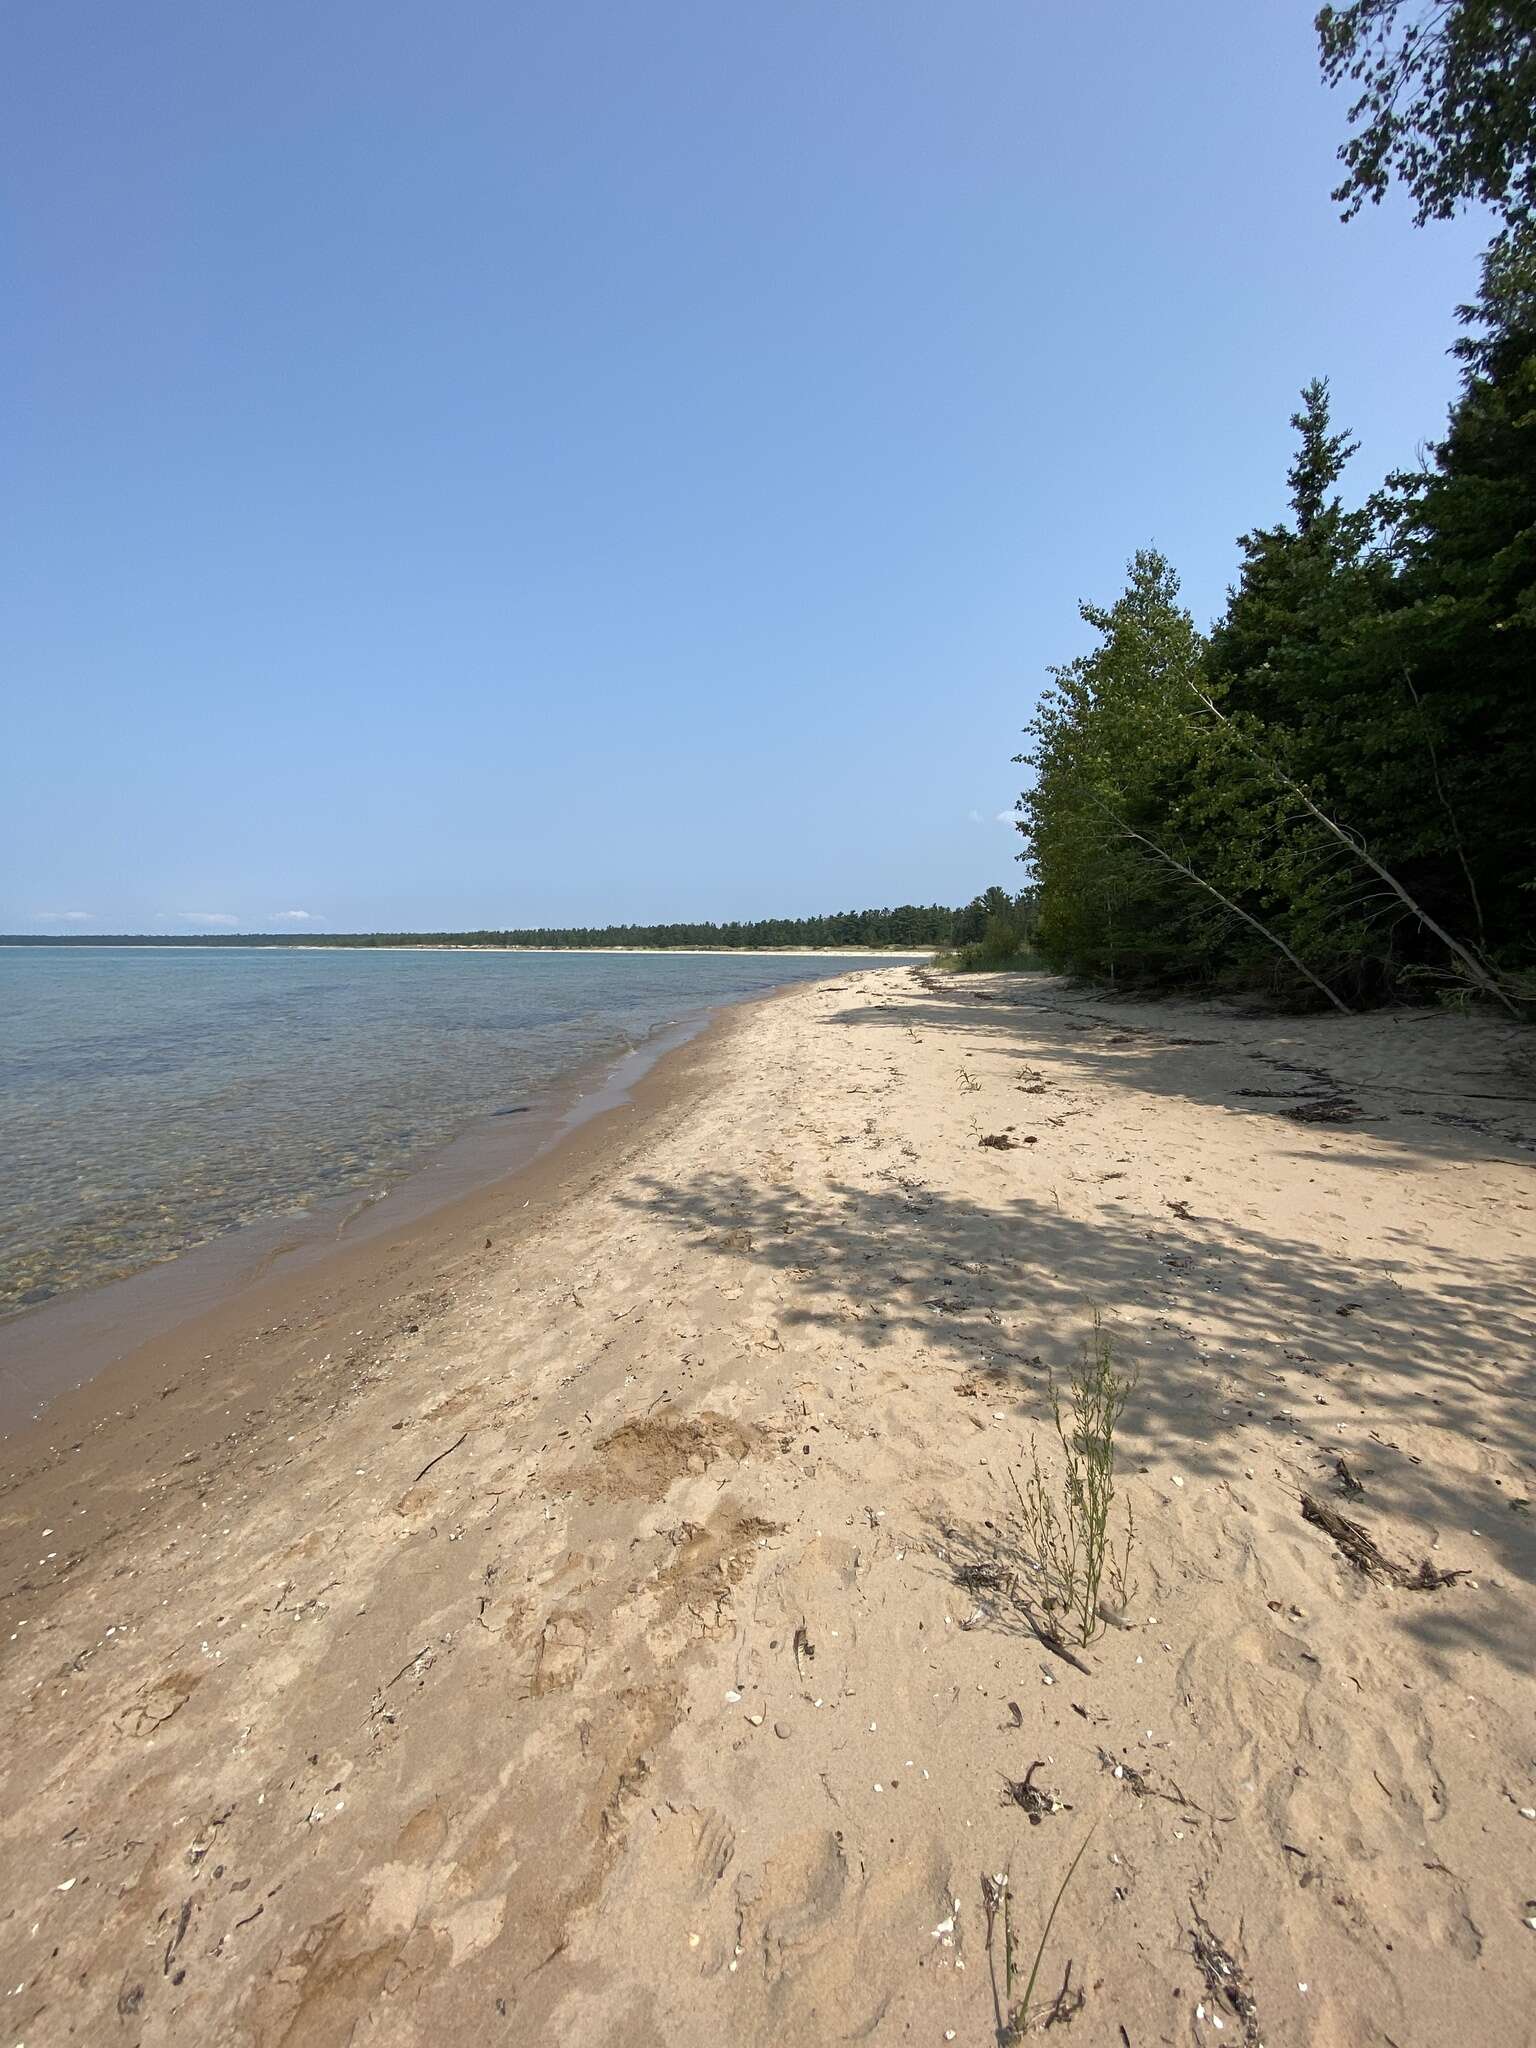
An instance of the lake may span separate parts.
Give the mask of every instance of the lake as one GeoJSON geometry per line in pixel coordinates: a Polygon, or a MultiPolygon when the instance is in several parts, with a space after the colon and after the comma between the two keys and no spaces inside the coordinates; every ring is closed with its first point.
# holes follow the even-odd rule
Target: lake
{"type": "Polygon", "coordinates": [[[784,985],[874,964],[869,957],[442,951],[7,947],[0,962],[0,1315],[137,1270],[245,1224],[301,1214],[330,1197],[368,1201],[476,1120],[520,1112],[576,1077],[592,1076],[719,1006],[784,985]]]}

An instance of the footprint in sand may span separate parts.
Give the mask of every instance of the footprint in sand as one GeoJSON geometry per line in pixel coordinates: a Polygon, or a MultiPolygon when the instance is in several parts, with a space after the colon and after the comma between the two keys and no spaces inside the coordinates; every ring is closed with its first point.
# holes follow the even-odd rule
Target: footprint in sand
{"type": "Polygon", "coordinates": [[[653,1415],[624,1423],[596,1445],[590,1463],[573,1475],[573,1483],[588,1500],[660,1500],[675,1481],[691,1473],[700,1474],[722,1457],[739,1463],[754,1447],[757,1433],[731,1418],[708,1410],[686,1415],[666,1408],[653,1415]]]}
{"type": "Polygon", "coordinates": [[[587,1664],[590,1626],[585,1614],[575,1611],[553,1613],[545,1622],[536,1647],[529,1696],[536,1698],[573,1688],[587,1664]]]}
{"type": "Polygon", "coordinates": [[[756,1633],[780,1642],[779,1657],[793,1657],[796,1681],[806,1694],[836,1698],[846,1684],[849,1657],[857,1641],[856,1604],[862,1606],[857,1574],[860,1548],[842,1538],[822,1535],[810,1540],[795,1556],[778,1558],[757,1586],[754,1607],[756,1633]]]}

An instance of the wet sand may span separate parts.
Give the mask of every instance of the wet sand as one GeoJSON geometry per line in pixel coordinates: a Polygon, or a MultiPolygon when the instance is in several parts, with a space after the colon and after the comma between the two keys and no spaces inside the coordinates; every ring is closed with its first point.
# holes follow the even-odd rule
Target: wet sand
{"type": "MultiPolygon", "coordinates": [[[[218,1331],[237,1330],[250,1320],[245,1296],[261,1282],[259,1324],[266,1326],[357,1263],[344,1255],[369,1245],[391,1271],[425,1239],[429,1263],[440,1246],[475,1228],[482,1211],[500,1216],[510,1200],[506,1185],[517,1178],[519,1204],[537,1183],[521,1178],[586,1124],[635,1107],[640,1088],[657,1064],[689,1044],[720,1013],[701,1010],[617,1058],[610,1054],[568,1073],[528,1104],[477,1119],[451,1141],[414,1163],[397,1184],[376,1195],[347,1194],[314,1203],[301,1214],[242,1226],[120,1279],[68,1294],[32,1310],[0,1318],[0,1446],[63,1394],[77,1391],[111,1366],[135,1357],[157,1361],[200,1341],[201,1318],[214,1315],[218,1331]],[[312,1285],[299,1291],[291,1283],[312,1274],[312,1285]]],[[[374,1266],[363,1261],[365,1290],[374,1266]]]]}
{"type": "Polygon", "coordinates": [[[10,1442],[0,1528],[5,1654],[1,1915],[13,2041],[332,2043],[463,2038],[612,2045],[993,2039],[1006,2006],[998,1875],[1026,1976],[1055,1888],[1094,1829],[1050,1937],[1036,1993],[1087,2042],[1524,2043],[1536,1989],[1536,1695],[1531,1083],[1528,1039],[1485,1019],[1240,1019],[1206,1007],[1101,1003],[1039,976],[948,982],[894,967],[802,987],[734,1011],[520,1176],[303,1272],[279,1275],[109,1370],[10,1442]],[[1096,1306],[1140,1380],[1121,1427],[1121,1487],[1137,1515],[1131,1600],[1092,1646],[1065,1659],[1033,1630],[1032,1569],[1008,1482],[1035,1442],[1054,1475],[1046,1370],[1068,1366],[1096,1306]],[[1360,1524],[1407,1579],[1430,1560],[1433,1591],[1367,1576],[1302,1508],[1302,1495],[1360,1524]]]}

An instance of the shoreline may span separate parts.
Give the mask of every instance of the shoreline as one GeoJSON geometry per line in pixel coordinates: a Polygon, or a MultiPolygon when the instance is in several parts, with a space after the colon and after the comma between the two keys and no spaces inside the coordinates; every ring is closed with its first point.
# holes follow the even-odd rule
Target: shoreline
{"type": "Polygon", "coordinates": [[[680,957],[847,958],[904,962],[930,958],[939,949],[931,946],[905,949],[862,948],[855,945],[822,948],[613,946],[609,947],[435,945],[423,946],[325,946],[300,942],[285,950],[372,952],[431,952],[446,951],[497,954],[616,956],[680,957]]]}
{"type": "MultiPolygon", "coordinates": [[[[436,1212],[509,1182],[562,1143],[589,1118],[628,1102],[632,1086],[668,1055],[711,1027],[728,1010],[782,993],[789,984],[699,1003],[640,1042],[604,1052],[555,1075],[515,1109],[482,1113],[410,1158],[383,1189],[314,1197],[300,1209],[223,1228],[168,1255],[98,1281],[75,1286],[0,1315],[0,1448],[45,1413],[49,1404],[145,1346],[167,1342],[181,1325],[231,1303],[268,1275],[298,1275],[362,1241],[401,1239],[436,1212]]],[[[295,945],[280,951],[556,951],[573,949],[400,948],[336,949],[295,945]]],[[[916,963],[924,956],[902,953],[891,958],[916,963]]],[[[786,948],[784,957],[820,957],[786,948]]]]}
{"type": "Polygon", "coordinates": [[[54,1402],[150,1347],[170,1344],[185,1325],[236,1306],[251,1289],[273,1279],[280,1285],[310,1275],[322,1286],[329,1261],[376,1241],[383,1252],[401,1246],[439,1214],[484,1197],[490,1204],[591,1120],[630,1106],[635,1091],[660,1063],[709,1031],[735,1004],[725,1003],[701,1009],[659,1030],[643,1044],[597,1058],[558,1076],[517,1112],[482,1115],[414,1160],[391,1185],[374,1195],[357,1191],[318,1200],[296,1214],[269,1218],[220,1232],[175,1254],[94,1285],[74,1288],[0,1319],[0,1453],[21,1431],[45,1419],[54,1402]]]}
{"type": "Polygon", "coordinates": [[[789,991],[779,988],[704,1009],[658,1032],[654,1041],[563,1074],[517,1119],[481,1118],[421,1159],[381,1197],[340,1196],[298,1216],[241,1227],[114,1280],[66,1294],[0,1320],[0,1371],[6,1375],[0,1466],[28,1455],[42,1439],[100,1431],[110,1402],[115,1425],[142,1407],[149,1378],[182,1377],[220,1351],[242,1353],[274,1327],[307,1326],[318,1316],[373,1314],[413,1287],[433,1287],[443,1268],[468,1262],[488,1230],[505,1251],[526,1213],[541,1217],[584,1174],[600,1173],[643,1139],[652,1122],[683,1102],[707,1066],[711,1040],[725,1033],[736,1014],[779,999],[789,991]]]}
{"type": "Polygon", "coordinates": [[[928,958],[941,948],[929,945],[906,949],[861,947],[855,944],[824,947],[696,947],[619,946],[605,947],[486,945],[455,943],[412,945],[341,944],[254,934],[246,938],[177,941],[127,938],[0,939],[0,950],[38,950],[55,943],[65,951],[103,950],[166,951],[307,951],[352,953],[439,952],[558,955],[628,955],[696,957],[841,958],[903,962],[928,958]]]}
{"type": "Polygon", "coordinates": [[[407,1234],[278,1278],[61,1400],[16,1445],[0,1498],[6,1744],[0,1795],[12,2039],[43,2048],[94,2037],[337,2048],[362,2029],[383,2048],[478,2038],[671,2048],[849,2038],[981,2041],[994,2036],[984,1873],[1008,1872],[1026,1953],[1076,1855],[1041,1971],[1099,2038],[1177,2039],[1204,2013],[1271,2043],[1521,2048],[1536,1987],[1528,1898],[1536,1572],[1530,1096],[1519,1035],[1482,1018],[1243,1018],[1212,1004],[1109,1002],[1036,973],[954,983],[895,969],[801,984],[734,1005],[538,1162],[407,1234]],[[1049,1375],[1067,1375],[1097,1309],[1138,1381],[1118,1430],[1117,1486],[1136,1513],[1130,1592],[1091,1644],[1065,1657],[1038,1633],[1034,1567],[1007,1476],[1060,1470],[1049,1375]],[[1300,1507],[1304,1495],[1360,1524],[1404,1575],[1433,1560],[1427,1587],[1365,1574],[1300,1507]]]}

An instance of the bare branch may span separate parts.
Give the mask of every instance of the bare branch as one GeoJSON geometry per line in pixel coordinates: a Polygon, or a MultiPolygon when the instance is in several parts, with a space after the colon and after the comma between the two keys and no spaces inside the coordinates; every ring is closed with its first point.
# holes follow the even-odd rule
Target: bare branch
{"type": "Polygon", "coordinates": [[[1122,835],[1146,847],[1179,873],[1215,898],[1231,913],[1249,925],[1288,960],[1298,973],[1319,990],[1341,1014],[1354,1014],[1332,988],[1309,968],[1281,938],[1184,862],[1178,859],[1155,841],[1130,827],[1102,801],[1090,793],[1089,800],[1112,820],[1122,835]]]}
{"type": "Polygon", "coordinates": [[[1215,720],[1236,737],[1252,756],[1263,763],[1317,821],[1354,852],[1363,863],[1386,884],[1425,929],[1438,938],[1462,965],[1475,985],[1501,1004],[1518,1021],[1523,1013],[1491,971],[1414,900],[1393,875],[1370,852],[1363,839],[1330,817],[1313,802],[1304,789],[1232,722],[1198,686],[1190,682],[1190,690],[1215,720]]]}

